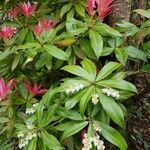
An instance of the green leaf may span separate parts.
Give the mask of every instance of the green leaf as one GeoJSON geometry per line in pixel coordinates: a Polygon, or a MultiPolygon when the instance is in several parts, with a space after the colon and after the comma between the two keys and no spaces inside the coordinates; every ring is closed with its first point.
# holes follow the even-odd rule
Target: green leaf
{"type": "Polygon", "coordinates": [[[47,126],[51,121],[51,120],[54,115],[55,111],[57,107],[57,104],[53,104],[55,105],[51,106],[47,112],[44,112],[45,115],[44,116],[42,120],[42,124],[41,127],[43,127],[43,128],[47,126]]]}
{"type": "Polygon", "coordinates": [[[109,55],[113,52],[114,48],[108,47],[104,47],[102,51],[101,56],[105,56],[109,55]]]}
{"type": "Polygon", "coordinates": [[[91,43],[93,49],[97,58],[97,60],[100,56],[102,52],[103,48],[103,40],[100,34],[97,32],[93,30],[89,30],[89,36],[91,43]]]}
{"type": "Polygon", "coordinates": [[[120,107],[115,101],[112,97],[109,97],[101,93],[99,94],[100,98],[100,101],[107,115],[117,124],[122,127],[124,127],[125,123],[124,120],[124,116],[121,108],[120,107]]]}
{"type": "Polygon", "coordinates": [[[128,91],[132,92],[136,92],[137,94],[137,90],[135,86],[129,82],[128,82],[124,80],[118,79],[110,80],[112,79],[108,80],[103,80],[96,83],[101,86],[115,88],[128,91]]]}
{"type": "Polygon", "coordinates": [[[114,62],[110,62],[106,64],[101,70],[98,74],[96,80],[97,81],[101,80],[105,78],[109,75],[114,71],[120,67],[122,65],[120,63],[114,62]]]}
{"type": "Polygon", "coordinates": [[[93,92],[94,88],[92,85],[91,87],[87,88],[83,94],[80,101],[79,105],[80,109],[80,113],[83,114],[84,114],[84,113],[86,109],[86,107],[88,103],[91,98],[91,96],[94,91],[93,92]]]}
{"type": "Polygon", "coordinates": [[[148,10],[138,9],[136,10],[135,11],[135,12],[141,15],[150,19],[150,10],[146,11],[148,10]]]}
{"type": "Polygon", "coordinates": [[[67,3],[69,4],[64,5],[61,10],[60,15],[61,19],[63,17],[65,13],[66,13],[70,10],[73,5],[72,3],[67,3]]]}
{"type": "Polygon", "coordinates": [[[121,35],[116,29],[112,28],[106,24],[102,23],[98,23],[94,25],[93,28],[95,30],[101,34],[102,35],[106,35],[117,36],[121,37],[121,35]]]}
{"type": "Polygon", "coordinates": [[[94,63],[90,60],[88,59],[84,59],[81,63],[83,68],[90,74],[93,81],[95,80],[96,76],[96,67],[94,63]]]}
{"type": "Polygon", "coordinates": [[[140,50],[138,48],[131,46],[127,46],[129,47],[125,47],[125,49],[130,57],[132,58],[139,59],[145,61],[147,61],[146,55],[140,50]]]}
{"type": "Polygon", "coordinates": [[[85,17],[85,8],[79,3],[74,5],[76,13],[83,17],[85,17]]]}
{"type": "Polygon", "coordinates": [[[58,108],[56,112],[58,115],[64,118],[68,118],[72,120],[82,120],[82,116],[81,116],[79,112],[78,114],[78,112],[73,110],[69,110],[65,108],[58,108]]]}
{"type": "Polygon", "coordinates": [[[0,124],[3,123],[9,122],[9,118],[4,117],[0,117],[0,124]]]}
{"type": "Polygon", "coordinates": [[[104,123],[100,122],[97,122],[100,126],[102,130],[101,133],[104,138],[113,144],[119,147],[120,149],[121,150],[127,150],[127,144],[125,140],[119,132],[113,128],[104,123]]]}
{"type": "Polygon", "coordinates": [[[77,123],[74,121],[68,121],[70,122],[62,123],[59,124],[54,128],[59,131],[64,131],[69,127],[70,127],[75,124],[77,123]]]}
{"type": "Polygon", "coordinates": [[[36,114],[39,127],[41,127],[43,122],[43,112],[44,108],[43,101],[41,101],[36,108],[37,108],[36,111],[37,109],[36,114]]]}
{"type": "Polygon", "coordinates": [[[5,52],[0,53],[0,61],[4,60],[5,59],[10,55],[15,52],[15,49],[17,48],[13,47],[12,49],[9,48],[4,51],[5,52]]]}
{"type": "Polygon", "coordinates": [[[36,150],[36,148],[37,138],[33,138],[30,142],[28,146],[27,150],[36,150]]]}
{"type": "Polygon", "coordinates": [[[28,32],[28,28],[23,28],[19,31],[19,35],[17,39],[17,44],[22,44],[23,43],[28,32]]]}
{"type": "Polygon", "coordinates": [[[67,130],[64,131],[62,136],[62,140],[66,139],[66,138],[71,136],[77,133],[85,127],[88,123],[88,121],[84,121],[84,122],[74,124],[70,126],[68,124],[68,126],[67,130]]]}
{"type": "Polygon", "coordinates": [[[145,64],[142,68],[142,70],[150,73],[150,64],[145,64]]]}
{"type": "Polygon", "coordinates": [[[44,66],[45,64],[46,66],[49,70],[50,70],[52,66],[52,55],[51,55],[47,52],[43,52],[38,60],[35,65],[35,67],[37,70],[44,66]]]}
{"type": "Polygon", "coordinates": [[[64,70],[68,72],[83,78],[88,80],[91,81],[91,77],[89,73],[88,75],[88,72],[81,67],[76,65],[69,65],[62,68],[62,70],[64,70]]]}
{"type": "Polygon", "coordinates": [[[75,29],[68,31],[68,35],[71,36],[79,35],[79,34],[83,33],[87,30],[89,29],[87,27],[83,27],[81,28],[75,29]]]}
{"type": "Polygon", "coordinates": [[[67,60],[68,58],[67,59],[67,54],[65,52],[53,45],[47,45],[49,44],[43,46],[43,47],[48,53],[57,58],[61,60],[67,60]]]}
{"type": "Polygon", "coordinates": [[[22,53],[23,52],[19,52],[14,58],[14,60],[12,64],[11,70],[13,71],[17,66],[21,57],[22,53]]]}
{"type": "Polygon", "coordinates": [[[132,36],[136,34],[139,30],[140,29],[133,24],[129,22],[122,20],[124,21],[119,22],[121,23],[116,23],[117,27],[118,25],[118,30],[121,32],[125,33],[126,36],[132,36]]]}
{"type": "Polygon", "coordinates": [[[63,148],[59,142],[56,138],[57,137],[55,137],[51,134],[47,133],[49,132],[43,131],[41,133],[42,139],[45,145],[50,149],[55,150],[59,150],[63,149],[63,148]]]}
{"type": "Polygon", "coordinates": [[[116,47],[115,52],[117,58],[121,63],[121,64],[125,65],[128,58],[128,54],[125,49],[121,48],[117,48],[116,47]]]}
{"type": "Polygon", "coordinates": [[[67,17],[66,21],[67,20],[71,20],[74,16],[74,9],[72,9],[68,12],[67,17]]]}
{"type": "Polygon", "coordinates": [[[87,57],[92,59],[96,59],[96,56],[93,49],[92,48],[90,41],[88,40],[81,39],[80,42],[80,46],[82,50],[86,55],[87,57]]]}
{"type": "Polygon", "coordinates": [[[23,45],[18,46],[17,49],[17,50],[24,49],[36,48],[40,48],[42,46],[38,43],[36,42],[34,43],[26,43],[23,45]]]}

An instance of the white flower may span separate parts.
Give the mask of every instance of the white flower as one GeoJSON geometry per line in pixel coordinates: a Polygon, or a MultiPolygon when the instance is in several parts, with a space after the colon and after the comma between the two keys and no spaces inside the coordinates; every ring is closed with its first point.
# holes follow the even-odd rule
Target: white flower
{"type": "Polygon", "coordinates": [[[115,98],[119,98],[120,96],[119,91],[116,90],[111,88],[103,88],[102,91],[102,93],[107,94],[107,95],[115,98]]]}
{"type": "Polygon", "coordinates": [[[99,97],[97,93],[93,93],[92,96],[92,102],[95,106],[98,102],[98,97],[99,97]]]}
{"type": "Polygon", "coordinates": [[[82,140],[83,146],[82,150],[88,150],[92,149],[92,144],[93,138],[92,137],[88,137],[87,133],[84,134],[84,139],[82,140]]]}
{"type": "Polygon", "coordinates": [[[17,136],[19,138],[24,137],[24,133],[23,132],[19,132],[17,136]]]}
{"type": "Polygon", "coordinates": [[[93,126],[95,130],[95,131],[100,133],[101,131],[101,129],[98,123],[94,122],[93,125],[93,126]]]}
{"type": "Polygon", "coordinates": [[[34,109],[35,108],[37,107],[39,103],[36,103],[32,105],[34,109]]]}
{"type": "Polygon", "coordinates": [[[26,139],[21,139],[19,142],[19,147],[20,149],[26,146],[27,144],[28,146],[29,141],[25,140],[26,139]]]}
{"type": "Polygon", "coordinates": [[[100,140],[98,135],[96,135],[93,140],[95,148],[96,146],[97,148],[97,150],[104,150],[105,149],[104,142],[101,140],[100,140]]]}
{"type": "Polygon", "coordinates": [[[27,122],[26,125],[29,130],[31,130],[36,127],[30,122],[27,122]]]}
{"type": "Polygon", "coordinates": [[[73,94],[74,93],[84,88],[84,86],[82,82],[80,83],[74,83],[68,86],[65,90],[65,91],[67,95],[71,93],[73,94]]]}
{"type": "Polygon", "coordinates": [[[34,114],[35,110],[32,106],[31,108],[27,108],[25,112],[27,114],[34,114]]]}

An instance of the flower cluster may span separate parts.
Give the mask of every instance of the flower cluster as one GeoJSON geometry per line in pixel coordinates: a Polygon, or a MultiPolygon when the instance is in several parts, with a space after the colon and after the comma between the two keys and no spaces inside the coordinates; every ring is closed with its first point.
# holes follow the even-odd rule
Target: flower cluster
{"type": "Polygon", "coordinates": [[[107,95],[115,98],[119,98],[120,96],[119,91],[116,90],[111,88],[103,88],[102,91],[102,93],[107,94],[107,95]]]}
{"type": "Polygon", "coordinates": [[[84,88],[84,84],[82,82],[80,83],[75,83],[66,88],[65,93],[66,91],[66,94],[74,93],[84,88]]]}
{"type": "Polygon", "coordinates": [[[99,19],[102,20],[108,15],[109,15],[111,10],[113,6],[113,5],[110,4],[114,1],[112,0],[87,0],[87,10],[89,15],[92,16],[97,12],[98,12],[99,19]]]}
{"type": "Polygon", "coordinates": [[[94,145],[97,149],[98,150],[104,150],[105,149],[104,142],[101,140],[100,139],[99,135],[95,135],[94,137],[89,137],[87,133],[84,134],[84,139],[82,141],[83,145],[82,150],[88,150],[92,149],[92,143],[93,141],[94,145]]]}
{"type": "Polygon", "coordinates": [[[101,131],[101,129],[98,123],[94,122],[93,125],[95,131],[100,133],[101,131]]]}
{"type": "Polygon", "coordinates": [[[93,93],[92,96],[92,102],[95,106],[98,102],[98,97],[99,97],[97,93],[93,93]]]}
{"type": "Polygon", "coordinates": [[[88,150],[92,149],[92,144],[93,138],[88,136],[88,134],[86,132],[84,135],[84,139],[82,141],[83,145],[82,150],[88,150]]]}
{"type": "Polygon", "coordinates": [[[104,142],[101,140],[100,139],[99,135],[97,135],[93,138],[94,146],[97,147],[97,150],[104,150],[105,149],[104,142]]]}
{"type": "Polygon", "coordinates": [[[39,21],[38,25],[36,25],[33,29],[34,34],[39,36],[40,35],[46,30],[46,31],[50,31],[51,30],[53,26],[53,22],[52,21],[48,19],[44,19],[44,20],[39,21]]]}
{"type": "Polygon", "coordinates": [[[3,79],[0,79],[0,101],[5,99],[8,93],[9,94],[10,93],[12,88],[14,85],[14,79],[10,80],[6,85],[3,79]]]}
{"type": "Polygon", "coordinates": [[[32,107],[28,108],[27,107],[25,113],[28,114],[34,114],[35,110],[36,106],[37,108],[38,103],[34,104],[33,103],[32,107]]]}
{"type": "Polygon", "coordinates": [[[19,148],[21,149],[26,146],[27,146],[30,140],[32,140],[32,138],[36,138],[37,137],[37,133],[34,131],[33,130],[35,127],[32,123],[28,122],[26,124],[28,131],[29,132],[23,133],[24,132],[19,132],[18,136],[19,140],[19,148]]]}
{"type": "Polygon", "coordinates": [[[1,28],[0,33],[0,38],[2,38],[4,40],[8,38],[11,38],[14,34],[15,32],[16,34],[16,28],[4,26],[4,27],[1,28]]]}

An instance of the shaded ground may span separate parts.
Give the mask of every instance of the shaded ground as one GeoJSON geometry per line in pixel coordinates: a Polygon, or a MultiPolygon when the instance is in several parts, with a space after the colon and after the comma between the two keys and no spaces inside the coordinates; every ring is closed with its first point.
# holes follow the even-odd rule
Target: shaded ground
{"type": "Polygon", "coordinates": [[[150,74],[148,75],[143,74],[139,74],[136,79],[135,82],[138,89],[139,94],[136,96],[132,103],[129,107],[129,114],[128,125],[127,129],[128,133],[129,146],[128,150],[150,150],[150,81],[150,74]]]}

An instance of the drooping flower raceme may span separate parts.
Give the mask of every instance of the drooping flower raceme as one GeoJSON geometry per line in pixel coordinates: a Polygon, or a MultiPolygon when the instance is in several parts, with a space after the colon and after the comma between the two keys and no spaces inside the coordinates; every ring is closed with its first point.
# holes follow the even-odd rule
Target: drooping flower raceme
{"type": "Polygon", "coordinates": [[[12,88],[14,84],[14,79],[10,80],[6,85],[3,79],[0,79],[0,101],[4,100],[6,98],[7,94],[9,94],[10,93],[12,88]]]}
{"type": "Polygon", "coordinates": [[[92,96],[92,102],[95,106],[98,102],[98,97],[99,97],[97,93],[93,93],[92,96]]]}
{"type": "Polygon", "coordinates": [[[0,33],[0,38],[2,38],[4,40],[8,38],[11,38],[16,31],[16,28],[4,26],[4,27],[1,28],[0,33]]]}
{"type": "Polygon", "coordinates": [[[46,93],[48,90],[46,89],[41,89],[41,85],[40,87],[35,81],[33,87],[32,86],[30,83],[24,83],[25,86],[29,93],[35,96],[36,95],[38,95],[46,93]]]}
{"type": "Polygon", "coordinates": [[[91,136],[90,138],[86,132],[84,135],[84,140],[83,138],[82,143],[83,145],[82,150],[88,150],[92,149],[92,145],[93,139],[91,136]]]}
{"type": "Polygon", "coordinates": [[[27,107],[25,113],[28,114],[34,114],[36,108],[38,104],[38,103],[34,104],[33,103],[32,107],[28,108],[27,107]]]}
{"type": "Polygon", "coordinates": [[[104,150],[105,149],[104,142],[101,140],[100,139],[99,135],[95,135],[93,139],[94,145],[96,148],[97,146],[97,150],[104,150]]]}
{"type": "Polygon", "coordinates": [[[29,131],[27,131],[23,133],[22,131],[17,134],[19,135],[17,135],[19,139],[19,148],[21,149],[28,145],[30,141],[31,139],[32,141],[32,139],[37,137],[37,133],[35,129],[34,131],[35,126],[30,122],[28,122],[27,121],[26,126],[28,130],[29,131]]]}
{"type": "Polygon", "coordinates": [[[20,9],[23,14],[27,17],[33,16],[32,15],[34,12],[37,6],[37,3],[36,3],[32,5],[31,4],[29,1],[27,3],[23,2],[20,6],[20,9]]]}
{"type": "Polygon", "coordinates": [[[74,83],[67,87],[65,91],[67,95],[68,94],[72,93],[72,94],[84,88],[84,84],[81,82],[79,83],[74,83]]]}
{"type": "Polygon", "coordinates": [[[44,30],[50,31],[52,29],[53,25],[52,21],[47,19],[46,19],[39,21],[38,25],[37,25],[33,28],[33,32],[37,35],[39,35],[37,36],[41,35],[44,30]]]}
{"type": "Polygon", "coordinates": [[[115,98],[119,98],[120,96],[119,91],[116,90],[111,88],[103,88],[102,91],[102,93],[107,94],[107,95],[115,98]]]}

